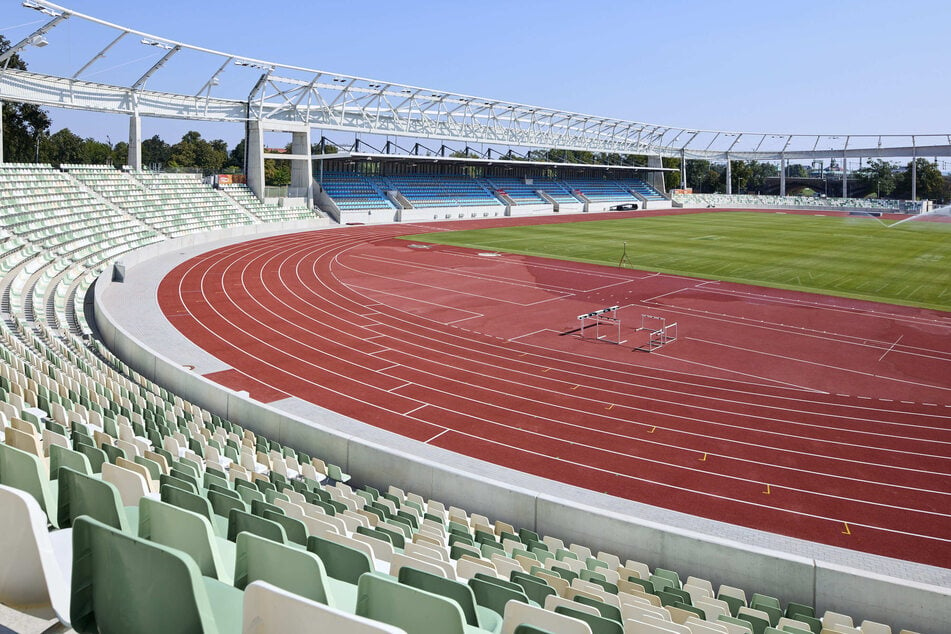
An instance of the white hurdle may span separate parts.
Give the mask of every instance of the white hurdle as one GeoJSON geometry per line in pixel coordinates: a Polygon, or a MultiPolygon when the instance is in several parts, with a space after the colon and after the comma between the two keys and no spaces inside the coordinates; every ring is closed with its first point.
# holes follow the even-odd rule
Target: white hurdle
{"type": "Polygon", "coordinates": [[[596,331],[596,339],[602,340],[619,345],[627,342],[621,340],[621,320],[618,316],[618,311],[620,306],[615,305],[580,315],[576,318],[581,321],[580,334],[580,338],[585,338],[585,329],[592,321],[596,331]],[[607,338],[609,336],[601,334],[600,329],[602,324],[616,328],[616,336],[613,341],[607,338]]]}
{"type": "Polygon", "coordinates": [[[647,343],[636,349],[651,352],[672,342],[677,339],[677,321],[667,325],[666,318],[647,314],[641,314],[641,325],[636,331],[642,331],[647,330],[649,334],[647,343]]]}

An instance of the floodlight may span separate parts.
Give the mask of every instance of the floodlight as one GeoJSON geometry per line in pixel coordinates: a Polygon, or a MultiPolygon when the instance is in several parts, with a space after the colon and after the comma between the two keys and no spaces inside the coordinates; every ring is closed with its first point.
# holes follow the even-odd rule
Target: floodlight
{"type": "Polygon", "coordinates": [[[45,47],[49,44],[48,40],[42,35],[36,35],[30,39],[30,44],[31,44],[39,48],[45,47]]]}
{"type": "Polygon", "coordinates": [[[156,40],[147,39],[143,38],[141,41],[142,44],[152,46],[158,48],[169,50],[174,47],[170,45],[156,40]]]}
{"type": "Polygon", "coordinates": [[[267,66],[246,60],[239,60],[241,59],[233,61],[235,65],[245,67],[254,68],[270,72],[274,70],[274,66],[267,66]]]}

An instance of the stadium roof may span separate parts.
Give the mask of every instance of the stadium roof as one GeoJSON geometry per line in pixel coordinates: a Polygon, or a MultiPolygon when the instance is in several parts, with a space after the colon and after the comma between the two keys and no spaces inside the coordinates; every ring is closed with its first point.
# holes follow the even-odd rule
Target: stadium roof
{"type": "Polygon", "coordinates": [[[628,121],[325,71],[212,50],[114,24],[43,0],[25,0],[22,6],[42,13],[48,20],[0,56],[0,98],[49,106],[140,116],[231,122],[262,120],[281,130],[297,126],[349,132],[533,148],[553,148],[585,151],[714,159],[755,159],[759,160],[868,157],[951,156],[951,134],[868,135],[772,133],[704,130],[628,121]],[[78,38],[90,49],[82,66],[73,72],[61,66],[44,73],[8,69],[7,60],[14,53],[28,56],[31,50],[57,44],[56,29],[66,21],[81,22],[91,28],[78,38]],[[175,63],[208,68],[198,91],[176,80],[175,63]],[[124,60],[117,66],[99,70],[98,66],[107,54],[124,60]],[[173,87],[164,91],[146,89],[158,76],[173,87]],[[107,74],[106,82],[90,81],[92,74],[107,74]],[[152,54],[142,56],[143,46],[152,54]],[[225,72],[237,68],[243,72],[225,72]]]}

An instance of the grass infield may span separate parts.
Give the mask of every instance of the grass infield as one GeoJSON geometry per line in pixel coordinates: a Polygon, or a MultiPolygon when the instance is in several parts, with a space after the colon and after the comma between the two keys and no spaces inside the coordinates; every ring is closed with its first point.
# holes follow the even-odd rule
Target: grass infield
{"type": "Polygon", "coordinates": [[[626,240],[627,267],[659,272],[951,311],[951,224],[910,221],[893,228],[875,218],[864,217],[835,217],[763,212],[706,212],[702,213],[430,233],[404,237],[409,240],[607,265],[618,267],[626,240]]]}

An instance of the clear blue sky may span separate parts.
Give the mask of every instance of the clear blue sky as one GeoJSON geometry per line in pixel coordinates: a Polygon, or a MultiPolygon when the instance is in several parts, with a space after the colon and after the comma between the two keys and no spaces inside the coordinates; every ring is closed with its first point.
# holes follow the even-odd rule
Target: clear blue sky
{"type": "MultiPolygon", "coordinates": [[[[317,0],[204,2],[196,0],[129,1],[109,0],[60,0],[74,10],[171,39],[251,57],[439,89],[644,122],[696,128],[795,133],[950,133],[947,31],[951,22],[951,2],[944,0],[915,1],[847,0],[816,3],[783,1],[621,0],[612,1],[510,0],[392,2],[380,0],[356,2],[317,0]]],[[[72,73],[110,38],[103,30],[92,40],[80,25],[59,26],[50,36],[51,45],[26,55],[32,69],[72,73]]],[[[82,136],[122,140],[128,132],[126,118],[51,110],[55,130],[66,126],[82,136]]],[[[150,119],[143,122],[143,133],[175,142],[190,126],[207,138],[224,138],[231,146],[244,133],[240,126],[177,123],[150,119]]],[[[135,43],[99,63],[90,79],[108,82],[107,68],[147,56],[114,72],[142,73],[162,52],[135,43]]],[[[12,28],[44,17],[21,7],[18,0],[0,0],[0,33],[15,42],[36,26],[12,28]]],[[[172,88],[175,78],[189,77],[186,87],[194,93],[214,69],[198,71],[180,60],[150,79],[149,88],[172,88]]]]}

